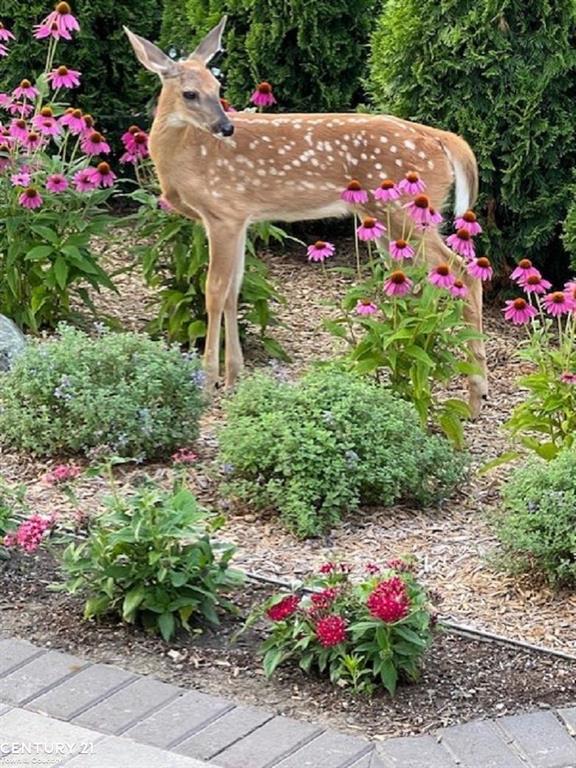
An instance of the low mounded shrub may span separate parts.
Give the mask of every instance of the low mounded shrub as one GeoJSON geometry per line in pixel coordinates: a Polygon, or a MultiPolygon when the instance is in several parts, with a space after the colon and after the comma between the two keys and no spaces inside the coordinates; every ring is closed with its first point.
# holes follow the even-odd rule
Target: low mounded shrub
{"type": "Polygon", "coordinates": [[[276,507],[284,523],[298,535],[304,537],[319,534],[337,522],[343,512],[356,510],[361,503],[387,506],[405,498],[423,505],[437,503],[449,495],[463,477],[466,457],[455,452],[444,438],[425,433],[413,406],[372,383],[335,369],[321,369],[293,384],[258,375],[244,381],[226,405],[228,420],[220,435],[220,458],[229,468],[231,493],[261,508],[276,507]]]}
{"type": "Polygon", "coordinates": [[[540,572],[553,584],[576,584],[576,451],[569,449],[561,452],[550,462],[534,458],[525,466],[517,469],[505,487],[503,495],[505,515],[497,524],[497,531],[505,551],[505,563],[516,570],[535,570],[540,572]]]}
{"type": "Polygon", "coordinates": [[[333,684],[352,687],[355,691],[370,693],[381,684],[393,695],[399,680],[417,680],[424,654],[432,640],[435,622],[430,607],[426,591],[403,560],[390,561],[383,569],[370,563],[361,578],[352,578],[349,566],[327,563],[320,569],[320,573],[306,580],[297,593],[276,595],[255,612],[249,623],[265,614],[272,625],[269,635],[261,647],[265,674],[270,677],[279,665],[292,659],[308,674],[313,670],[327,675],[333,684]],[[302,594],[302,588],[307,589],[309,594],[302,594]]]}
{"type": "Polygon", "coordinates": [[[241,583],[240,574],[228,567],[235,549],[230,545],[212,541],[211,536],[224,524],[221,517],[209,514],[199,506],[193,494],[178,482],[170,492],[147,481],[130,496],[114,495],[106,501],[107,510],[90,521],[86,540],[79,543],[74,540],[57,556],[66,581],[58,589],[86,596],[85,617],[90,618],[113,613],[120,615],[125,622],[138,622],[148,629],[158,631],[167,642],[179,627],[190,630],[190,622],[199,618],[218,624],[218,609],[232,609],[231,604],[221,595],[241,583]]]}
{"type": "Polygon", "coordinates": [[[58,336],[48,341],[30,344],[18,358],[10,372],[0,376],[0,443],[40,455],[59,453],[84,453],[93,448],[106,447],[118,455],[143,458],[166,455],[194,439],[198,433],[198,421],[202,407],[200,364],[194,356],[183,356],[178,349],[136,333],[103,333],[96,338],[67,326],[60,326],[58,336]]]}

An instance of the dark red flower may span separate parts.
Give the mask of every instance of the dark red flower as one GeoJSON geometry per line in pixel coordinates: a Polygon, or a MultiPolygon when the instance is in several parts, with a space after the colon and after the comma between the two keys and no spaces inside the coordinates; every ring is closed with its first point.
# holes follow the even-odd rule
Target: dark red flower
{"type": "Polygon", "coordinates": [[[347,628],[346,621],[341,616],[335,615],[331,615],[319,620],[316,625],[316,636],[321,645],[325,647],[333,647],[345,641],[347,628]]]}
{"type": "Polygon", "coordinates": [[[408,613],[410,608],[410,603],[405,583],[398,577],[394,577],[386,581],[381,582],[368,597],[367,606],[371,614],[376,617],[387,623],[393,623],[398,621],[405,617],[408,613]]]}
{"type": "Polygon", "coordinates": [[[279,602],[269,608],[266,613],[267,613],[268,618],[274,621],[281,621],[293,615],[297,609],[300,602],[300,597],[296,595],[291,595],[284,598],[279,602]]]}
{"type": "Polygon", "coordinates": [[[331,562],[328,562],[319,567],[319,572],[324,574],[328,573],[332,573],[336,568],[335,564],[331,562]]]}
{"type": "Polygon", "coordinates": [[[396,558],[386,561],[386,567],[393,570],[400,572],[405,572],[412,571],[413,569],[410,563],[400,558],[396,558]]]}
{"type": "Polygon", "coordinates": [[[369,574],[374,575],[380,572],[381,570],[379,566],[377,564],[373,563],[370,563],[366,564],[365,569],[369,574]]]}
{"type": "Polygon", "coordinates": [[[313,609],[324,609],[330,607],[339,592],[339,590],[335,588],[327,588],[321,592],[315,593],[310,597],[313,604],[313,609]]]}

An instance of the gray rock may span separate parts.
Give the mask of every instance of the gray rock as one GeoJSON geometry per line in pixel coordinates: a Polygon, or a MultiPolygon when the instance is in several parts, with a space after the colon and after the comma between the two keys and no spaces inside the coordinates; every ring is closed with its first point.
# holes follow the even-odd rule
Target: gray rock
{"type": "Polygon", "coordinates": [[[0,371],[7,371],[10,369],[12,362],[16,357],[23,350],[26,343],[25,337],[12,320],[0,314],[0,371]]]}

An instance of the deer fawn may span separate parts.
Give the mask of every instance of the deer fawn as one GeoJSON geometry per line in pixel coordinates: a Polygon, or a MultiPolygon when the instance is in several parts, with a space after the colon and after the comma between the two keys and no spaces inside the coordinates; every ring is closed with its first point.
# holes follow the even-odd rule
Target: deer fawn
{"type": "MultiPolygon", "coordinates": [[[[174,62],[155,45],[124,28],[139,61],[162,79],[162,89],[150,136],[150,152],[165,198],[181,215],[202,220],[209,238],[210,258],[206,289],[208,324],[204,363],[208,386],[214,386],[218,378],[221,322],[224,315],[226,384],[232,386],[243,364],[237,321],[238,296],[243,278],[246,230],[252,221],[267,220],[293,221],[350,215],[354,209],[339,196],[351,179],[357,179],[367,188],[373,188],[386,178],[416,170],[425,177],[431,205],[439,211],[455,183],[455,210],[459,216],[474,203],[477,192],[477,168],[473,153],[463,139],[451,133],[388,116],[361,114],[262,114],[249,112],[225,113],[219,99],[220,84],[206,65],[220,52],[225,16],[186,60],[174,62]]],[[[470,342],[479,373],[469,378],[471,412],[476,416],[487,393],[485,349],[481,339],[470,342]]],[[[466,309],[467,320],[476,330],[482,331],[482,286],[462,268],[462,278],[470,291],[466,309]]],[[[426,238],[426,259],[432,265],[456,259],[433,228],[420,235],[426,238]]],[[[355,208],[364,216],[378,217],[378,204],[374,201],[355,208]]],[[[392,237],[399,237],[403,212],[392,215],[392,237]]]]}

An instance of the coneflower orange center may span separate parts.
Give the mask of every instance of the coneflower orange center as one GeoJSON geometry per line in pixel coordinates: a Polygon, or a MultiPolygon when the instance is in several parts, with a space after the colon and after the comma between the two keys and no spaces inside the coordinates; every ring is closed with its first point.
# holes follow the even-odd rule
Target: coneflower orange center
{"type": "Polygon", "coordinates": [[[527,278],[526,283],[530,285],[537,285],[540,283],[541,279],[538,275],[531,275],[527,278]]]}
{"type": "Polygon", "coordinates": [[[75,119],[79,119],[82,118],[82,111],[79,109],[73,109],[72,114],[72,115],[75,119]]]}
{"type": "Polygon", "coordinates": [[[65,2],[61,2],[56,5],[55,9],[58,13],[62,15],[66,15],[71,13],[71,8],[69,4],[65,2]]]}
{"type": "Polygon", "coordinates": [[[563,292],[555,292],[551,294],[551,301],[556,304],[562,304],[565,302],[566,298],[563,292]]]}
{"type": "Polygon", "coordinates": [[[95,131],[90,134],[89,138],[90,142],[95,143],[100,143],[103,141],[103,137],[99,132],[95,131]]]}
{"type": "Polygon", "coordinates": [[[49,107],[43,107],[40,112],[41,116],[46,118],[51,117],[53,117],[53,112],[51,108],[49,107]]]}
{"type": "Polygon", "coordinates": [[[349,182],[347,186],[347,190],[352,191],[359,191],[363,188],[362,187],[359,181],[355,179],[353,179],[353,180],[349,182]]]}
{"type": "Polygon", "coordinates": [[[257,87],[258,92],[264,94],[270,94],[272,91],[272,87],[270,83],[266,82],[261,82],[257,87]]]}
{"type": "Polygon", "coordinates": [[[391,273],[390,277],[390,281],[394,284],[399,285],[406,283],[406,276],[404,272],[400,270],[398,270],[391,273]]]}
{"type": "Polygon", "coordinates": [[[315,242],[314,247],[319,250],[324,248],[326,247],[326,243],[324,241],[320,241],[320,240],[315,242]]]}
{"type": "Polygon", "coordinates": [[[407,242],[404,240],[401,239],[396,241],[396,245],[398,249],[403,249],[407,247],[407,242]]]}
{"type": "Polygon", "coordinates": [[[32,198],[36,197],[38,193],[36,189],[32,187],[28,187],[25,191],[25,193],[26,197],[31,198],[32,198]]]}
{"type": "Polygon", "coordinates": [[[142,132],[140,131],[142,130],[138,127],[140,126],[133,125],[129,127],[128,132],[128,133],[135,134],[142,132]]]}
{"type": "Polygon", "coordinates": [[[66,66],[62,65],[58,67],[57,72],[59,75],[63,76],[67,75],[69,70],[68,69],[66,66]]]}
{"type": "Polygon", "coordinates": [[[38,140],[39,139],[39,135],[36,133],[32,131],[28,133],[28,140],[32,142],[34,142],[38,140]]]}
{"type": "Polygon", "coordinates": [[[446,264],[440,264],[436,269],[437,274],[444,277],[449,275],[450,273],[450,267],[446,264]]]}
{"type": "Polygon", "coordinates": [[[466,222],[471,223],[475,222],[476,221],[476,217],[475,213],[471,210],[467,210],[463,215],[462,217],[466,222]]]}
{"type": "Polygon", "coordinates": [[[459,288],[463,288],[464,286],[464,285],[462,281],[463,280],[457,279],[454,282],[454,287],[459,288]]]}
{"type": "Polygon", "coordinates": [[[394,181],[390,179],[386,179],[381,183],[380,187],[384,190],[387,190],[392,189],[395,185],[394,181]]]}
{"type": "Polygon", "coordinates": [[[21,129],[26,128],[26,121],[22,119],[18,119],[15,124],[16,124],[17,127],[21,129]]]}
{"type": "Polygon", "coordinates": [[[525,299],[522,298],[518,298],[514,300],[513,305],[514,309],[519,311],[523,310],[527,307],[527,303],[525,299]]]}
{"type": "Polygon", "coordinates": [[[94,125],[94,121],[93,117],[89,114],[85,114],[83,118],[84,122],[87,127],[91,127],[94,125]]]}
{"type": "Polygon", "coordinates": [[[459,239],[467,241],[470,240],[471,235],[470,234],[466,229],[458,229],[456,234],[459,239]]]}
{"type": "Polygon", "coordinates": [[[377,222],[378,221],[374,218],[368,217],[363,220],[363,227],[368,228],[374,228],[377,222]]]}
{"type": "Polygon", "coordinates": [[[30,88],[31,86],[31,82],[27,79],[23,79],[20,84],[20,87],[23,88],[30,88]]]}
{"type": "Polygon", "coordinates": [[[406,177],[407,181],[411,183],[415,183],[419,181],[419,174],[416,172],[408,172],[405,177],[406,177]]]}
{"type": "Polygon", "coordinates": [[[481,268],[489,268],[490,264],[489,260],[485,257],[481,257],[477,259],[477,265],[481,268]]]}
{"type": "Polygon", "coordinates": [[[110,173],[110,167],[108,163],[104,161],[101,161],[97,166],[97,171],[103,175],[106,175],[110,173]]]}
{"type": "Polygon", "coordinates": [[[425,195],[418,195],[414,200],[414,205],[419,208],[424,209],[429,208],[430,203],[429,198],[425,195]]]}
{"type": "Polygon", "coordinates": [[[146,136],[143,132],[139,132],[135,134],[134,135],[134,142],[137,144],[145,144],[146,142],[146,136]]]}
{"type": "Polygon", "coordinates": [[[532,262],[528,259],[523,259],[519,262],[518,266],[522,269],[526,270],[532,268],[532,262]]]}

